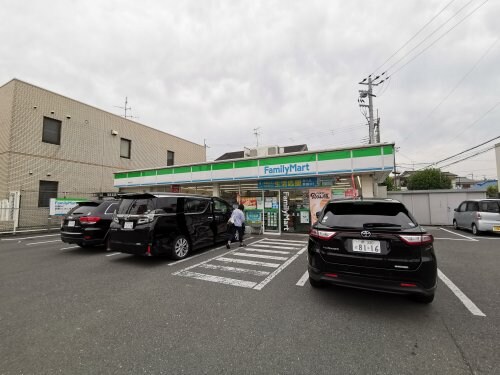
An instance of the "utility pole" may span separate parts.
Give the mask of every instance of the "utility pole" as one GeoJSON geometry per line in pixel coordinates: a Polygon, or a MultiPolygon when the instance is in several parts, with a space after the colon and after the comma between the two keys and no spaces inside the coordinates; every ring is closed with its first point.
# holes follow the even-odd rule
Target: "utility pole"
{"type": "Polygon", "coordinates": [[[377,86],[385,81],[384,79],[379,82],[375,82],[382,76],[380,75],[375,77],[373,80],[370,74],[368,77],[362,80],[359,84],[365,85],[369,86],[367,90],[359,90],[360,96],[358,100],[359,106],[363,108],[368,108],[368,118],[365,113],[363,114],[368,121],[369,129],[369,144],[376,143],[380,143],[380,131],[379,124],[380,120],[377,112],[377,121],[376,126],[375,124],[373,110],[373,97],[377,97],[373,93],[373,86],[377,86]],[[368,105],[364,104],[364,98],[368,97],[368,105]],[[377,136],[375,136],[375,126],[377,127],[377,136]]]}
{"type": "Polygon", "coordinates": [[[207,149],[211,147],[206,143],[206,139],[204,139],[205,156],[205,160],[207,160],[207,149]]]}

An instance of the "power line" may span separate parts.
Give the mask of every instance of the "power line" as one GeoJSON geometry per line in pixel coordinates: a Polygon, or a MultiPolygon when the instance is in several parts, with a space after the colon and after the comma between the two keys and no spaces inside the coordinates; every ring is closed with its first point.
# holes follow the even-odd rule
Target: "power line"
{"type": "MultiPolygon", "coordinates": [[[[499,138],[500,138],[500,136],[498,136],[484,142],[480,144],[465,150],[446,158],[433,163],[428,164],[430,165],[436,165],[460,155],[475,149],[493,141],[499,138]]],[[[419,170],[424,169],[426,168],[424,166],[424,168],[420,168],[419,170]]]]}
{"type": "MultiPolygon", "coordinates": [[[[393,76],[409,64],[434,45],[445,36],[453,30],[474,13],[487,3],[490,0],[486,0],[470,12],[456,24],[445,32],[439,37],[430,44],[415,55],[408,61],[393,72],[392,72],[391,76],[393,76]]],[[[423,43],[420,43],[415,47],[405,56],[392,65],[386,70],[390,70],[393,67],[403,59],[420,45],[423,43]]],[[[445,24],[455,16],[473,0],[471,0],[446,22],[445,24]]],[[[439,30],[444,24],[437,29],[435,31],[439,30]]],[[[434,32],[429,35],[430,36],[434,34],[434,32]]]]}
{"type": "MultiPolygon", "coordinates": [[[[487,55],[492,49],[497,42],[498,42],[499,38],[497,38],[481,56],[475,63],[472,67],[458,82],[446,96],[442,99],[440,103],[436,106],[426,115],[417,128],[420,128],[420,125],[425,121],[444,103],[455,91],[462,83],[472,72],[487,55]]],[[[406,136],[401,142],[404,142],[410,135],[414,133],[414,131],[408,133],[406,136]]]]}
{"type": "Polygon", "coordinates": [[[445,10],[448,6],[452,4],[455,0],[452,0],[448,3],[435,15],[424,25],[410,38],[386,60],[369,75],[373,75],[388,62],[398,53],[405,47],[417,36],[445,10]]]}
{"type": "MultiPolygon", "coordinates": [[[[440,167],[440,168],[444,168],[461,162],[469,159],[475,156],[482,154],[491,150],[495,148],[495,146],[492,146],[480,151],[472,155],[468,156],[456,161],[450,163],[440,167]]],[[[496,137],[499,138],[500,138],[500,137],[496,137]]]]}

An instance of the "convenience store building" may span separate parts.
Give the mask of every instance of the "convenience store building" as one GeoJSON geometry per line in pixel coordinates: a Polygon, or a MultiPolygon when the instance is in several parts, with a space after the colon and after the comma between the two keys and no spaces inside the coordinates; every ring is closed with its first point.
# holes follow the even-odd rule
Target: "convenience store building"
{"type": "Polygon", "coordinates": [[[261,156],[167,167],[118,172],[114,174],[114,186],[122,192],[131,192],[160,191],[189,193],[220,197],[233,204],[242,203],[245,207],[247,226],[267,234],[287,232],[307,233],[315,217],[315,213],[330,199],[361,196],[366,198],[380,196],[379,186],[394,168],[394,144],[385,143],[347,148],[297,152],[293,153],[261,156]]]}

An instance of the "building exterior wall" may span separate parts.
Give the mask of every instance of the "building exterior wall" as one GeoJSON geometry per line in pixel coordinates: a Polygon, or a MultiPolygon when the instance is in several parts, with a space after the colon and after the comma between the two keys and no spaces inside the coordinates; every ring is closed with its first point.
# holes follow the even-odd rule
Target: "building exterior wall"
{"type": "Polygon", "coordinates": [[[433,190],[425,191],[421,191],[392,191],[387,193],[388,197],[394,199],[401,201],[410,211],[419,223],[425,225],[452,225],[453,221],[454,211],[462,201],[470,199],[481,199],[486,198],[486,191],[462,190],[433,190]]]}
{"type": "Polygon", "coordinates": [[[205,161],[205,147],[82,103],[77,101],[18,80],[12,80],[0,88],[0,185],[1,192],[5,195],[10,191],[22,191],[22,209],[29,206],[33,212],[29,215],[21,213],[20,226],[34,226],[37,222],[43,225],[47,220],[48,208],[38,208],[39,180],[58,181],[58,196],[83,197],[90,197],[92,193],[119,191],[114,187],[113,172],[167,164],[167,151],[173,151],[175,155],[174,165],[205,161]],[[59,145],[42,142],[44,116],[61,121],[61,137],[59,145]],[[130,159],[120,157],[120,147],[121,137],[131,141],[131,155],[130,159]]]}

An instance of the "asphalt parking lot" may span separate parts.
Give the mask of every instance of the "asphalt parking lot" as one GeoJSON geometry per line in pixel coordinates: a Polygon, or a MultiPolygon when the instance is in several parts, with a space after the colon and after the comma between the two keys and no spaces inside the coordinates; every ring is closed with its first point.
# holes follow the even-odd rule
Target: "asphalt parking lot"
{"type": "Polygon", "coordinates": [[[102,248],[84,249],[62,243],[56,234],[22,235],[0,238],[0,330],[2,337],[0,348],[0,374],[103,373],[234,374],[500,374],[498,348],[500,341],[500,236],[477,236],[449,228],[427,227],[434,236],[440,279],[434,302],[424,306],[401,296],[333,287],[318,290],[311,288],[306,279],[307,235],[255,236],[247,239],[248,248],[211,248],[178,262],[163,258],[146,258],[109,252],[102,248]]]}

